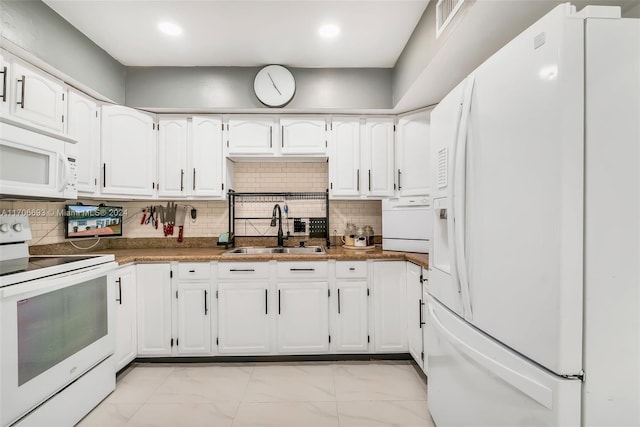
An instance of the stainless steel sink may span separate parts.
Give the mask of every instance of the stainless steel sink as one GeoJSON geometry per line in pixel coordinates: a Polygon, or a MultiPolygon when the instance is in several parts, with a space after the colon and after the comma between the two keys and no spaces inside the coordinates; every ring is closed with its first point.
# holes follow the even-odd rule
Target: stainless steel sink
{"type": "Polygon", "coordinates": [[[305,247],[241,247],[229,250],[224,252],[223,255],[243,255],[241,254],[250,255],[275,254],[299,254],[303,255],[314,254],[321,255],[326,253],[324,247],[320,246],[309,246],[305,247]]]}

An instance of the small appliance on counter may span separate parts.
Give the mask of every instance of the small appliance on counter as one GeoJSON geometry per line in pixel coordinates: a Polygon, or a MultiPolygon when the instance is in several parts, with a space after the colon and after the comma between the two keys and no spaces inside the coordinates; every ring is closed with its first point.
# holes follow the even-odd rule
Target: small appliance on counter
{"type": "Polygon", "coordinates": [[[430,253],[433,234],[433,213],[430,198],[426,196],[406,197],[382,200],[382,250],[414,252],[419,253],[430,253]]]}
{"type": "Polygon", "coordinates": [[[354,224],[348,222],[342,239],[343,247],[350,249],[371,249],[375,247],[373,239],[374,235],[373,229],[369,224],[362,227],[358,227],[354,224]]]}

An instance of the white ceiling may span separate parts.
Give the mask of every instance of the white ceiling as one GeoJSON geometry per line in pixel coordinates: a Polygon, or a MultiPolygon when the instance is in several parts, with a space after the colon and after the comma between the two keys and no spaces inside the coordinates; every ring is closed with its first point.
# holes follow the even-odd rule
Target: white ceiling
{"type": "Polygon", "coordinates": [[[274,63],[295,67],[393,67],[430,0],[345,0],[341,1],[295,0],[274,1],[268,0],[209,0],[185,1],[163,0],[43,0],[46,4],[121,63],[128,66],[257,66],[274,63]],[[182,35],[174,38],[158,32],[157,25],[161,21],[173,21],[185,29],[182,35]],[[340,25],[341,34],[334,39],[323,39],[318,36],[318,27],[327,21],[340,25]]]}

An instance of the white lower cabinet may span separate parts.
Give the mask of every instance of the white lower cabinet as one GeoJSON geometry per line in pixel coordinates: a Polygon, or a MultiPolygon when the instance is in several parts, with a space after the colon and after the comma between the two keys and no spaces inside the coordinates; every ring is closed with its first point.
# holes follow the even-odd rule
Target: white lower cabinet
{"type": "Polygon", "coordinates": [[[218,353],[228,355],[267,354],[272,350],[271,342],[272,338],[271,334],[273,315],[269,307],[270,299],[270,287],[266,280],[255,282],[246,281],[236,282],[219,282],[217,291],[218,301],[218,353]]]}
{"type": "Polygon", "coordinates": [[[408,352],[407,340],[407,318],[406,295],[406,261],[374,261],[373,266],[373,275],[374,351],[381,353],[408,352]]]}
{"type": "Polygon", "coordinates": [[[407,332],[409,352],[417,364],[422,368],[424,359],[423,346],[423,331],[424,321],[423,310],[422,275],[422,267],[407,261],[406,265],[407,311],[407,332]]]}
{"type": "Polygon", "coordinates": [[[427,365],[428,357],[428,337],[427,333],[428,329],[428,325],[426,323],[429,318],[427,308],[427,296],[428,296],[426,283],[428,282],[428,270],[424,267],[422,268],[423,288],[422,300],[423,306],[422,318],[424,323],[422,327],[423,341],[423,363],[422,367],[425,374],[427,374],[428,368],[428,363],[427,365]]]}
{"type": "Polygon", "coordinates": [[[119,269],[112,277],[118,298],[118,347],[116,351],[118,370],[137,357],[232,355],[276,355],[339,353],[411,353],[421,367],[426,368],[421,362],[424,328],[422,282],[425,270],[407,261],[336,261],[334,269],[330,261],[299,261],[160,263],[140,264],[119,269]]]}
{"type": "Polygon", "coordinates": [[[211,326],[212,322],[210,262],[200,263],[179,263],[139,264],[137,268],[138,346],[138,355],[143,357],[152,356],[170,356],[209,355],[211,351],[211,326]]]}
{"type": "Polygon", "coordinates": [[[182,281],[177,284],[177,334],[175,340],[175,346],[177,354],[182,356],[191,355],[207,355],[211,353],[211,318],[212,316],[210,292],[210,283],[208,280],[191,282],[187,281],[182,281]]]}
{"type": "Polygon", "coordinates": [[[331,304],[332,320],[331,326],[332,344],[331,351],[335,353],[365,353],[369,351],[370,340],[369,325],[369,288],[367,268],[367,261],[335,261],[335,283],[331,289],[332,300],[331,304]]]}
{"type": "Polygon", "coordinates": [[[153,264],[137,264],[137,310],[138,356],[164,356],[171,355],[173,344],[172,332],[171,267],[170,263],[157,263],[153,264]]]}
{"type": "Polygon", "coordinates": [[[332,349],[337,353],[363,353],[368,352],[369,343],[370,339],[368,331],[368,283],[366,280],[356,281],[338,281],[336,283],[336,296],[334,308],[335,312],[335,332],[332,334],[335,338],[335,343],[332,349]]]}
{"type": "Polygon", "coordinates": [[[136,299],[136,268],[134,264],[117,269],[110,278],[111,282],[115,287],[116,303],[116,346],[114,355],[116,372],[123,368],[136,357],[138,351],[137,346],[136,299]]]}
{"type": "Polygon", "coordinates": [[[329,291],[328,282],[300,282],[296,283],[277,283],[277,350],[279,354],[327,353],[329,349],[329,322],[328,303],[329,291]]]}

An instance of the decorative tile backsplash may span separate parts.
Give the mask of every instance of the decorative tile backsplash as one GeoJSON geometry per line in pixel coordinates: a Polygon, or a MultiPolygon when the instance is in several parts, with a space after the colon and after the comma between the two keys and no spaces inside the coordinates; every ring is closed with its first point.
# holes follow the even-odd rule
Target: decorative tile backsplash
{"type": "MultiPolygon", "coordinates": [[[[328,182],[328,166],[327,162],[311,163],[235,163],[233,190],[240,192],[279,192],[326,191],[328,182]]],[[[64,241],[64,218],[61,213],[66,203],[56,202],[28,201],[0,201],[0,212],[24,212],[29,215],[32,232],[31,245],[55,244],[64,241]]],[[[217,201],[183,201],[175,200],[179,206],[184,205],[197,210],[197,219],[192,221],[188,212],[184,232],[185,237],[216,237],[228,230],[228,204],[227,200],[217,201]]],[[[372,225],[376,235],[381,235],[381,201],[340,201],[330,200],[330,236],[342,234],[348,221],[359,225],[372,225]]],[[[126,238],[163,237],[162,227],[154,228],[149,224],[141,226],[142,212],[145,206],[162,204],[166,206],[166,201],[132,201],[128,202],[81,198],[77,201],[87,204],[100,203],[117,206],[123,206],[125,212],[123,232],[126,238]]],[[[289,210],[289,228],[293,235],[293,217],[324,216],[324,206],[319,206],[317,201],[292,201],[287,203],[289,210]]],[[[277,235],[277,228],[269,226],[269,221],[262,220],[237,224],[237,228],[243,226],[259,235],[272,236],[277,235]]],[[[243,206],[244,216],[270,216],[274,204],[258,204],[251,206],[243,206]]],[[[174,235],[166,238],[177,238],[177,228],[174,235]]],[[[282,226],[286,234],[286,223],[282,226]]]]}

